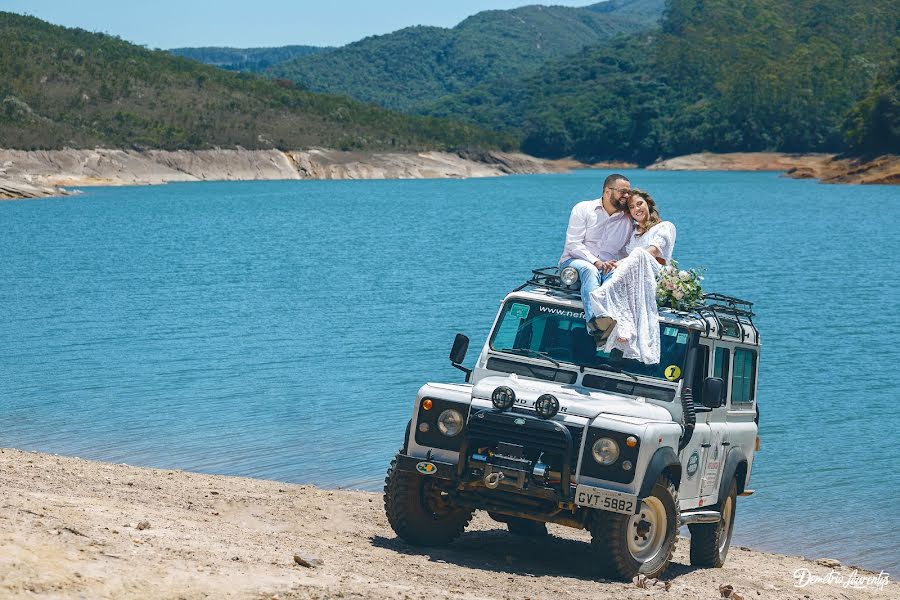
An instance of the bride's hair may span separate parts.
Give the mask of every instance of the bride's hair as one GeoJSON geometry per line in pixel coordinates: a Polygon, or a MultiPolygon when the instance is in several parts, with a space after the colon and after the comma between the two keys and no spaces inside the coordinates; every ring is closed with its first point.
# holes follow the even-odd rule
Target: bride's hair
{"type": "Polygon", "coordinates": [[[639,223],[636,224],[636,235],[640,236],[655,225],[662,221],[655,202],[648,192],[632,188],[630,195],[632,198],[637,196],[643,198],[647,204],[649,216],[643,224],[639,223]]]}

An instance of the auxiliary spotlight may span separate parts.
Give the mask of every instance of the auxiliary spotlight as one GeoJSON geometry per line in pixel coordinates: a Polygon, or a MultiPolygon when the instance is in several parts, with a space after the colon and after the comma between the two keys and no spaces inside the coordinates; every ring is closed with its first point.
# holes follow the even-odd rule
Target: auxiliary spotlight
{"type": "Polygon", "coordinates": [[[492,403],[495,408],[502,411],[506,410],[512,407],[516,400],[516,396],[513,390],[506,386],[498,386],[493,392],[491,398],[492,403]]]}
{"type": "Polygon", "coordinates": [[[558,413],[560,406],[558,399],[550,394],[542,394],[536,401],[534,407],[539,416],[544,419],[549,419],[553,417],[558,413]]]}
{"type": "Polygon", "coordinates": [[[573,287],[577,283],[579,279],[579,275],[577,270],[570,266],[562,269],[559,275],[561,281],[565,286],[569,287],[573,287]]]}

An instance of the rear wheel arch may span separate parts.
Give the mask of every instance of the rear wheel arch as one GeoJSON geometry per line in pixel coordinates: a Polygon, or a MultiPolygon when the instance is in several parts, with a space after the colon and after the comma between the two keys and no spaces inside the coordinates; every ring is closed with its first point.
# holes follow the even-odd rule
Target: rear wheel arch
{"type": "Polygon", "coordinates": [[[726,457],[716,503],[720,504],[727,497],[732,480],[737,479],[737,493],[739,494],[744,491],[745,482],[748,466],[748,462],[743,452],[740,448],[732,448],[726,457]]]}
{"type": "Polygon", "coordinates": [[[748,464],[746,460],[742,460],[737,466],[735,472],[735,476],[737,488],[737,493],[740,494],[744,492],[745,488],[748,469],[748,464]]]}

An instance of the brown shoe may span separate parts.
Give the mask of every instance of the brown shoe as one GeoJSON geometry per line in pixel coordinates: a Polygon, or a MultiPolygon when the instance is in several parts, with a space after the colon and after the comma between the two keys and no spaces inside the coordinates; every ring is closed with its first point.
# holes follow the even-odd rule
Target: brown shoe
{"type": "Polygon", "coordinates": [[[592,320],[597,328],[592,334],[598,349],[605,346],[616,325],[616,321],[610,317],[606,316],[604,317],[599,317],[592,320]]]}
{"type": "Polygon", "coordinates": [[[616,320],[608,316],[593,317],[589,323],[588,321],[588,328],[593,336],[598,333],[601,333],[611,329],[616,325],[616,320]]]}

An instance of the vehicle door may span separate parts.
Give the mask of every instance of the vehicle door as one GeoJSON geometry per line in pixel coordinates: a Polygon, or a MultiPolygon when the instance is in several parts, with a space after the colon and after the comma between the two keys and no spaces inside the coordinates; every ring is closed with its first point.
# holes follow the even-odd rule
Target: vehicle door
{"type": "MultiPolygon", "coordinates": [[[[701,483],[706,462],[707,451],[710,446],[711,432],[710,424],[707,419],[709,413],[697,413],[695,429],[689,443],[681,452],[679,457],[682,467],[682,475],[679,490],[679,502],[681,510],[698,506],[701,483]]],[[[701,340],[698,346],[697,359],[698,363],[694,371],[693,381],[682,384],[691,385],[695,406],[701,402],[702,382],[709,374],[712,345],[708,340],[701,340]]]]}
{"type": "Polygon", "coordinates": [[[736,346],[731,363],[729,404],[727,414],[727,441],[731,443],[727,448],[728,452],[739,449],[748,461],[748,476],[753,461],[758,431],[756,420],[756,395],[758,376],[759,347],[744,347],[736,346]]]}
{"type": "Polygon", "coordinates": [[[700,485],[700,506],[712,505],[718,502],[718,491],[725,460],[731,441],[728,429],[728,409],[730,398],[730,384],[728,375],[733,355],[733,344],[717,341],[713,349],[712,358],[712,376],[722,378],[726,385],[726,395],[721,406],[705,414],[710,428],[710,437],[706,450],[706,461],[703,467],[702,477],[700,485]]]}

